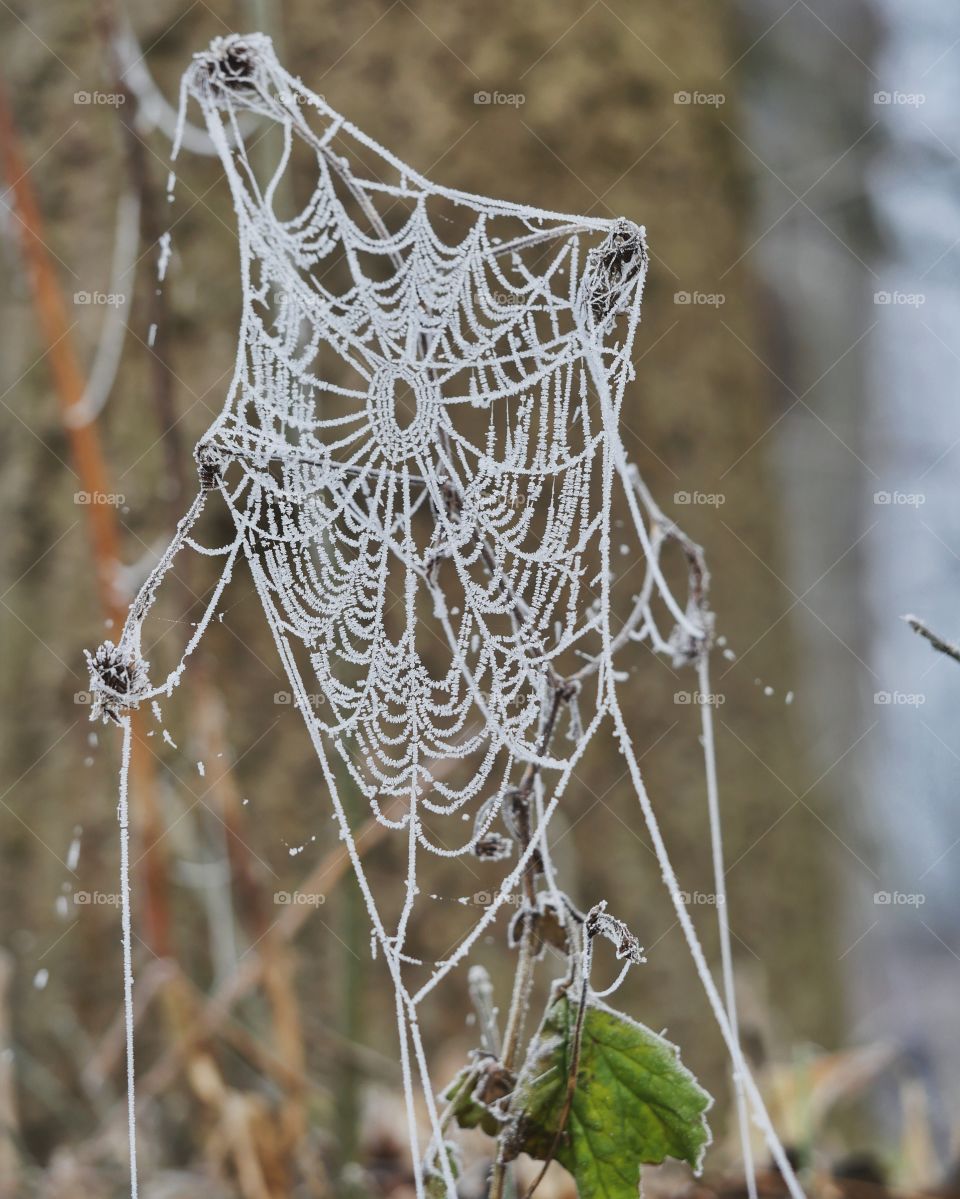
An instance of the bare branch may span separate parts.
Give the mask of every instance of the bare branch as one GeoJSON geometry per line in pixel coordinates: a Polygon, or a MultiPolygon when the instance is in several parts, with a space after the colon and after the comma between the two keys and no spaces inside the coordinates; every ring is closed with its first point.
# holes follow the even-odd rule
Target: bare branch
{"type": "Polygon", "coordinates": [[[917,633],[928,641],[934,649],[948,657],[960,662],[960,647],[944,640],[927,627],[918,617],[908,614],[901,618],[917,633]]]}

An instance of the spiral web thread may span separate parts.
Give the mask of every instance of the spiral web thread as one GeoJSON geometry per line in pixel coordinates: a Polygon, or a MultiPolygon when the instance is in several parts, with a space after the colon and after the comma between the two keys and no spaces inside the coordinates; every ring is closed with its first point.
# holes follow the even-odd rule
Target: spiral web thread
{"type": "MultiPolygon", "coordinates": [[[[643,230],[627,221],[568,216],[437,187],[365,136],[278,64],[268,37],[256,34],[218,39],[187,70],[181,91],[180,130],[189,96],[197,100],[229,181],[238,224],[243,303],[236,367],[223,411],[196,448],[201,490],[133,604],[118,646],[106,642],[90,661],[98,710],[130,728],[124,709],[172,693],[240,558],[247,563],[315,750],[370,917],[373,939],[392,975],[418,1196],[425,1192],[415,1108],[419,1089],[435,1147],[444,1140],[418,1022],[419,1006],[467,956],[513,895],[535,857],[544,897],[565,910],[548,851],[547,828],[594,733],[608,721],[623,755],[678,919],[732,1061],[751,1194],[748,1110],[796,1199],[802,1194],[741,1054],[737,1034],[710,707],[700,706],[725,995],[714,983],[670,862],[618,698],[617,662],[635,641],[696,670],[702,695],[709,695],[707,580],[700,551],[661,513],[625,452],[618,430],[647,261],[643,230]],[[532,797],[533,824],[488,906],[445,957],[427,964],[410,953],[411,917],[434,898],[420,896],[417,867],[422,855],[508,858],[517,786],[532,797]],[[218,583],[177,667],[161,683],[150,683],[141,647],[142,625],[177,554],[185,548],[224,559],[218,583]],[[341,791],[344,770],[379,819],[406,839],[407,871],[399,901],[377,902],[356,846],[341,791]],[[318,181],[306,204],[289,219],[277,214],[292,155],[305,148],[318,181]],[[213,491],[228,504],[237,534],[226,546],[203,547],[191,533],[213,491]],[[251,162],[252,136],[246,112],[268,119],[282,130],[283,150],[265,180],[251,162]],[[677,543],[689,562],[689,595],[678,602],[660,570],[661,550],[677,543]],[[620,594],[613,565],[617,549],[644,563],[641,590],[620,594]],[[626,517],[613,520],[615,496],[626,517]]],[[[130,1108],[133,1113],[131,983],[126,954],[130,1108]]],[[[446,1155],[437,1158],[448,1196],[456,1190],[446,1155]]],[[[123,877],[124,935],[129,944],[128,878],[123,877]]]]}

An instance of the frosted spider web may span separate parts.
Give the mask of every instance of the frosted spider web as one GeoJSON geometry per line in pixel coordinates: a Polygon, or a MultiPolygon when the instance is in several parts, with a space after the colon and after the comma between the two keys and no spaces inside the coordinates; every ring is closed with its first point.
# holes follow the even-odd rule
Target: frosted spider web
{"type": "MultiPolygon", "coordinates": [[[[795,1198],[802,1195],[740,1050],[736,1023],[710,707],[700,706],[723,971],[723,998],[706,963],[648,797],[618,693],[618,663],[636,641],[696,670],[701,693],[709,695],[710,620],[701,552],[660,511],[624,450],[619,425],[647,263],[643,229],[633,224],[545,211],[435,186],[364,135],[280,66],[268,38],[257,34],[217,39],[186,72],[181,93],[180,131],[189,96],[198,101],[229,182],[238,225],[243,303],[236,367],[223,410],[196,448],[201,490],[133,604],[118,644],[105,643],[90,660],[96,711],[124,725],[121,813],[132,1189],[136,1186],[126,806],[131,707],[171,694],[240,560],[247,564],[322,769],[338,824],[368,908],[374,942],[392,975],[418,1196],[425,1190],[416,1113],[418,1091],[429,1116],[432,1145],[444,1142],[418,1021],[420,1005],[469,955],[534,867],[541,897],[565,905],[550,858],[547,829],[593,736],[606,723],[619,743],[674,908],[732,1061],[749,1188],[754,1193],[747,1124],[749,1110],[795,1198]],[[417,871],[424,854],[455,860],[469,854],[503,860],[505,874],[484,911],[445,958],[421,962],[410,950],[411,927],[424,904],[417,871]],[[223,559],[218,583],[179,663],[164,680],[151,683],[141,644],[141,628],[177,555],[186,548],[223,559]],[[343,770],[377,817],[405,840],[407,867],[401,890],[385,898],[374,895],[343,799],[343,770]],[[192,531],[213,492],[230,507],[236,536],[225,546],[204,547],[192,531]],[[297,148],[308,155],[317,182],[305,206],[286,219],[278,212],[297,148]],[[250,112],[279,126],[284,148],[265,179],[251,159],[250,112]],[[661,570],[661,550],[678,543],[689,564],[689,595],[675,599],[661,570]],[[618,548],[643,561],[641,589],[618,590],[613,562],[618,548]],[[529,796],[531,827],[518,838],[514,799],[529,796]],[[614,527],[614,497],[626,511],[627,533],[614,527]]],[[[438,1156],[447,1195],[457,1193],[446,1153],[438,1156]]]]}

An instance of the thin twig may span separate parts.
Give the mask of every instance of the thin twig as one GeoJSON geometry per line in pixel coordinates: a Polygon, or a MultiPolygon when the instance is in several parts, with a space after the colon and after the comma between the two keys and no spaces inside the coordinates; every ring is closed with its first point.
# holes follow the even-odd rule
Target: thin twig
{"type": "Polygon", "coordinates": [[[901,618],[917,633],[928,641],[934,649],[960,663],[960,647],[944,640],[932,631],[918,618],[912,615],[906,615],[901,618]]]}
{"type": "MultiPolygon", "coordinates": [[[[506,1070],[513,1071],[534,978],[535,948],[534,950],[537,864],[535,854],[531,854],[524,872],[523,879],[527,909],[522,931],[516,972],[504,1037],[502,1063],[506,1070]]],[[[539,763],[530,762],[518,787],[507,796],[516,815],[521,854],[525,853],[532,838],[530,823],[530,797],[540,770],[539,763]]],[[[537,757],[542,758],[547,752],[561,707],[576,692],[562,680],[553,686],[552,702],[543,725],[537,757]]],[[[506,1164],[503,1160],[502,1152],[498,1152],[491,1176],[489,1199],[502,1199],[506,1175],[506,1164]]]]}

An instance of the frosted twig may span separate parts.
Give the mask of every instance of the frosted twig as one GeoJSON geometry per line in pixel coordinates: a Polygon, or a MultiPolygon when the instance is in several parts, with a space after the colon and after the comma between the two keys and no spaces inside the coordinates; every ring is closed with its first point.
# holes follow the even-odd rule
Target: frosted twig
{"type": "Polygon", "coordinates": [[[120,829],[120,883],[123,962],[127,1089],[127,1112],[131,1199],[138,1199],[134,1041],[132,934],[130,902],[129,827],[128,794],[132,734],[130,715],[123,715],[120,720],[122,727],[122,748],[118,812],[118,821],[120,829]]]}
{"type": "Polygon", "coordinates": [[[902,619],[917,633],[923,637],[939,652],[960,662],[960,647],[944,640],[932,631],[918,618],[912,615],[905,615],[902,619]]]}
{"type": "Polygon", "coordinates": [[[721,955],[721,964],[726,1010],[735,1051],[732,1065],[737,1114],[747,1190],[749,1199],[756,1199],[757,1189],[743,1076],[745,1068],[740,1038],[726,888],[726,869],[724,859],[718,785],[708,656],[704,653],[698,661],[698,681],[701,699],[700,709],[702,738],[705,767],[716,907],[721,955]]]}

